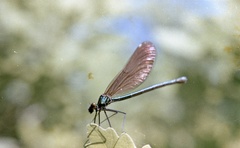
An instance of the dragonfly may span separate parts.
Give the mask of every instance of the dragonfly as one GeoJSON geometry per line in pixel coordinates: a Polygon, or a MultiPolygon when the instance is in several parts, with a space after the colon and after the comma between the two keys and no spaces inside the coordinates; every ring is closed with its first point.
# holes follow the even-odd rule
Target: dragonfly
{"type": "Polygon", "coordinates": [[[140,44],[136,49],[125,66],[115,77],[108,86],[103,94],[99,98],[97,103],[91,103],[88,110],[91,115],[95,110],[95,115],[93,120],[95,124],[98,116],[98,125],[100,125],[103,121],[107,120],[110,127],[111,125],[109,118],[118,113],[124,114],[124,119],[123,124],[124,124],[126,113],[121,111],[116,110],[107,108],[107,106],[113,103],[129,99],[159,88],[170,85],[177,84],[182,84],[187,82],[187,77],[183,76],[175,79],[160,83],[153,85],[135,92],[127,94],[122,96],[114,97],[116,95],[126,93],[136,88],[144,82],[147,78],[153,67],[154,62],[157,54],[156,49],[152,42],[146,41],[140,44]],[[100,115],[102,110],[107,118],[101,122],[100,115]],[[114,113],[110,116],[107,115],[106,111],[114,113]]]}

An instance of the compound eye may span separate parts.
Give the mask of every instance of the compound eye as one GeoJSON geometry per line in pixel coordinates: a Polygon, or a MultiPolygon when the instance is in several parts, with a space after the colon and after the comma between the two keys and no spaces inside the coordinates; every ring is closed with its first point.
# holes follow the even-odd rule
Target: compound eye
{"type": "Polygon", "coordinates": [[[92,103],[88,109],[89,113],[91,114],[97,107],[98,106],[94,103],[92,103]]]}

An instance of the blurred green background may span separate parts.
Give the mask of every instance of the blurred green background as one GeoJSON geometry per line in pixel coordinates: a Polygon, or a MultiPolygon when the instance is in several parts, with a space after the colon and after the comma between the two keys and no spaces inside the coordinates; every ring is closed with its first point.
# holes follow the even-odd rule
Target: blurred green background
{"type": "MultiPolygon", "coordinates": [[[[149,40],[153,42],[158,50],[158,57],[152,72],[147,80],[138,89],[157,83],[182,76],[187,76],[189,80],[187,84],[171,86],[154,91],[126,101],[111,104],[109,108],[123,111],[127,113],[125,125],[125,131],[131,136],[138,147],[149,144],[153,147],[170,148],[236,148],[240,147],[240,28],[240,2],[236,0],[169,0],[137,1],[97,0],[81,0],[56,1],[38,0],[0,0],[0,7],[0,147],[9,148],[25,147],[30,148],[51,148],[55,147],[70,148],[82,147],[87,138],[86,125],[92,121],[94,115],[87,112],[89,104],[97,101],[115,75],[121,70],[138,45],[145,40],[149,40]]],[[[123,116],[119,114],[110,119],[120,135],[123,116]]]]}

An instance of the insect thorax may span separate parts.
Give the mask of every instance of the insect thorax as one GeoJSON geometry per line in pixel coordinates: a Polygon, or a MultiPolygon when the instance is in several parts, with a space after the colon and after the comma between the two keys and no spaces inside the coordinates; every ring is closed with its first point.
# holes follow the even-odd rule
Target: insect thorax
{"type": "Polygon", "coordinates": [[[112,102],[112,100],[109,96],[105,95],[101,95],[99,98],[98,102],[98,106],[99,108],[106,107],[108,105],[112,102]]]}

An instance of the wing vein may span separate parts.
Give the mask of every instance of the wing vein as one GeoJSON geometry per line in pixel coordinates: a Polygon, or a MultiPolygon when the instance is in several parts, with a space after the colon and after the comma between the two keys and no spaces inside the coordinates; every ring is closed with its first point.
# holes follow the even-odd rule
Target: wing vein
{"type": "Polygon", "coordinates": [[[145,81],[151,70],[153,66],[153,64],[155,60],[156,54],[156,50],[154,46],[151,42],[146,41],[139,45],[127,63],[123,69],[111,82],[104,93],[106,95],[112,96],[117,94],[124,93],[133,89],[134,89],[140,85],[145,81]]]}

